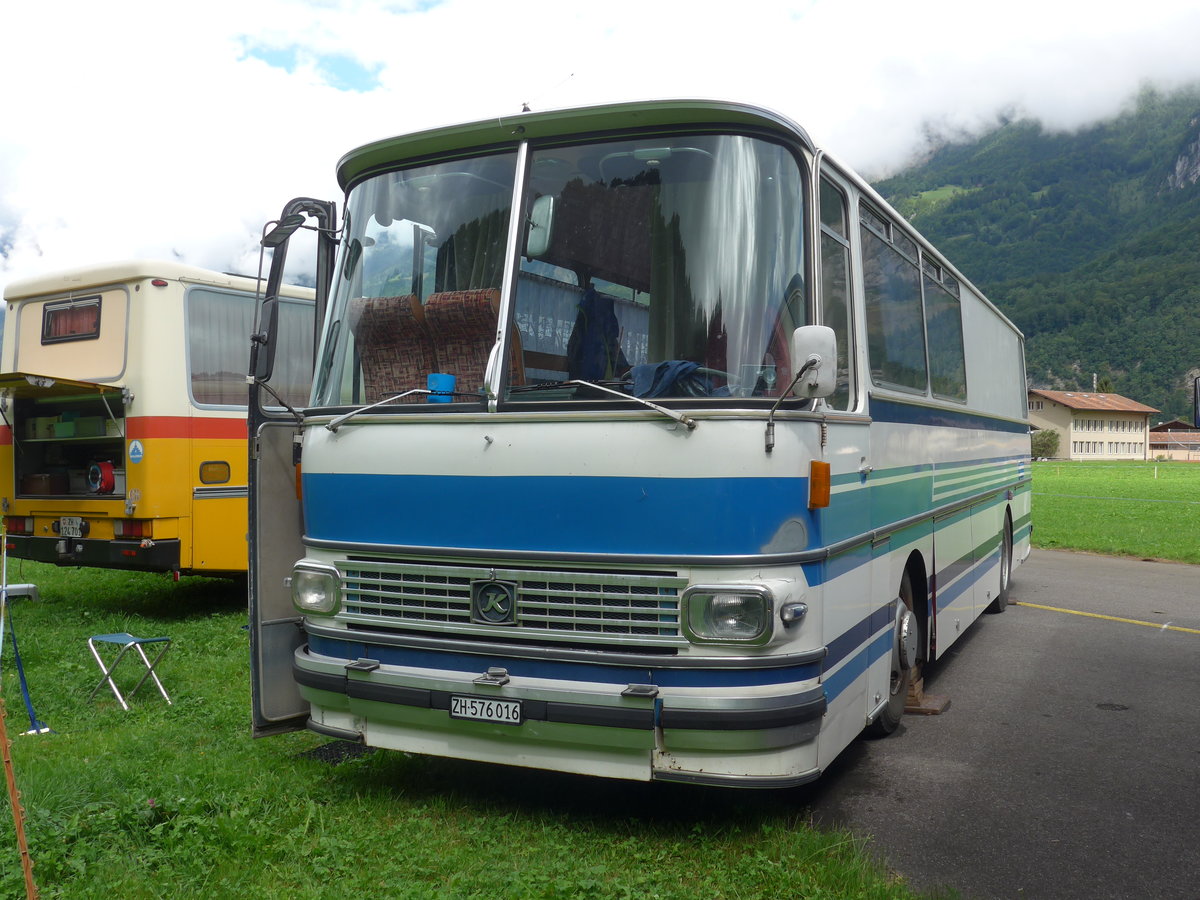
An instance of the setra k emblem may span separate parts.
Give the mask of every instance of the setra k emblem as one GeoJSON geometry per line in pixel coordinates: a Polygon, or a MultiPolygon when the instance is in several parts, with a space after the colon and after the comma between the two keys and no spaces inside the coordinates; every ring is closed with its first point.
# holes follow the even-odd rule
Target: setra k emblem
{"type": "Polygon", "coordinates": [[[472,600],[472,622],[494,625],[516,625],[516,583],[489,580],[471,582],[472,600]]]}

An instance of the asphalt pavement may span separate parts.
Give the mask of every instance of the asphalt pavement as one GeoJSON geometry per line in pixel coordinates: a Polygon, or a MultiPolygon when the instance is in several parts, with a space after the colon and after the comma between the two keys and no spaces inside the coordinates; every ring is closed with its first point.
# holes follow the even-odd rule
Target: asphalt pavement
{"type": "Polygon", "coordinates": [[[926,692],[949,697],[948,710],[937,716],[905,716],[898,731],[884,740],[858,740],[803,798],[817,824],[841,826],[870,839],[869,850],[914,888],[936,894],[949,888],[965,900],[1040,898],[1047,900],[1197,900],[1200,896],[1200,566],[1037,550],[1013,575],[1011,606],[1003,614],[983,616],[926,675],[926,692]]]}

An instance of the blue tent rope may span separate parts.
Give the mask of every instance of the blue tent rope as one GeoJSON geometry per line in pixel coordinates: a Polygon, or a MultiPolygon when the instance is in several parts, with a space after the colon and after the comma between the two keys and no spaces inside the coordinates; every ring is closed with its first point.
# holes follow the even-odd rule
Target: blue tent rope
{"type": "Polygon", "coordinates": [[[30,720],[30,733],[41,733],[51,731],[46,724],[37,719],[22,662],[20,654],[11,609],[9,615],[9,631],[20,684],[25,706],[30,720]]]}

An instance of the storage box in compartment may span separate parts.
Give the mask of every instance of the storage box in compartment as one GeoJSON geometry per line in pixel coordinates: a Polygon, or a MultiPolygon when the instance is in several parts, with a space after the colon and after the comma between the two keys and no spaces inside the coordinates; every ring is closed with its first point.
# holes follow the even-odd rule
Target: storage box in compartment
{"type": "Polygon", "coordinates": [[[21,492],[28,495],[39,495],[64,494],[68,492],[69,484],[69,479],[66,473],[36,473],[22,477],[20,482],[21,492]]]}
{"type": "Polygon", "coordinates": [[[105,418],[96,416],[90,416],[86,417],[81,417],[75,420],[76,435],[81,437],[102,436],[106,435],[105,426],[105,418]]]}
{"type": "Polygon", "coordinates": [[[58,438],[72,437],[76,436],[76,421],[61,421],[53,423],[52,436],[58,438]]]}

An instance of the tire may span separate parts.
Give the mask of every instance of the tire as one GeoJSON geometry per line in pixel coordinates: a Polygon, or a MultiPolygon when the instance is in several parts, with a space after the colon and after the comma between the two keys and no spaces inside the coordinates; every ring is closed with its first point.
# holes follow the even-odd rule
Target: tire
{"type": "Polygon", "coordinates": [[[888,699],[878,715],[866,728],[866,733],[869,737],[880,738],[891,734],[899,725],[906,705],[912,673],[913,660],[908,660],[909,665],[904,664],[902,645],[904,638],[901,632],[902,627],[917,628],[917,620],[913,614],[914,606],[913,590],[910,575],[906,569],[901,581],[898,596],[905,611],[898,609],[894,629],[888,699]]]}
{"type": "Polygon", "coordinates": [[[1013,542],[1011,515],[1006,511],[1000,539],[1000,581],[998,593],[985,611],[994,614],[1003,612],[1007,607],[1009,600],[1009,596],[1012,566],[1013,542]]]}

